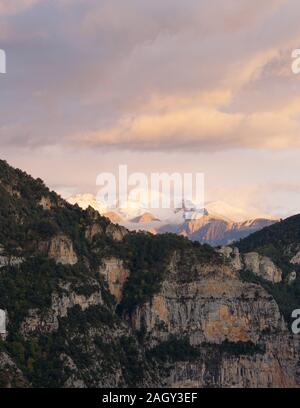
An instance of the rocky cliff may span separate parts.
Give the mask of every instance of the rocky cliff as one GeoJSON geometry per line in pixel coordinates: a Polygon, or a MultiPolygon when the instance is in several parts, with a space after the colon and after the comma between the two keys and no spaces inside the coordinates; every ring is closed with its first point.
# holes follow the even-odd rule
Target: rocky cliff
{"type": "Polygon", "coordinates": [[[299,359],[299,350],[298,339],[291,335],[275,301],[261,286],[242,281],[238,273],[228,265],[197,265],[193,271],[192,278],[182,273],[185,267],[191,268],[183,253],[180,260],[176,254],[170,265],[160,291],[150,302],[136,308],[130,317],[131,325],[137,330],[143,330],[146,338],[145,345],[151,350],[159,349],[171,339],[180,339],[193,347],[191,360],[186,355],[187,361],[178,361],[170,369],[165,381],[169,386],[222,387],[293,387],[299,385],[299,379],[297,375],[297,367],[299,359]],[[198,354],[194,357],[196,350],[198,354]]]}
{"type": "Polygon", "coordinates": [[[215,249],[172,234],[153,235],[146,233],[130,233],[125,229],[115,225],[92,209],[83,210],[67,203],[45,187],[41,180],[36,180],[0,161],[0,309],[5,310],[7,333],[0,342],[0,385],[8,387],[146,387],[150,386],[195,387],[295,387],[300,385],[298,336],[291,334],[289,316],[292,304],[284,302],[286,291],[297,299],[299,283],[298,258],[300,240],[288,239],[282,256],[279,248],[275,255],[264,242],[259,246],[241,241],[239,248],[229,247],[215,249]]]}
{"type": "MultiPolygon", "coordinates": [[[[127,202],[128,208],[116,208],[112,210],[107,208],[104,203],[99,203],[93,195],[89,194],[80,194],[75,196],[69,197],[68,201],[72,204],[78,204],[81,208],[86,209],[92,207],[102,215],[106,216],[114,223],[119,224],[132,231],[147,231],[154,234],[163,233],[175,233],[196,241],[203,243],[207,243],[213,246],[222,245],[228,245],[233,242],[246,237],[252,233],[260,230],[277,222],[277,220],[271,217],[263,218],[254,218],[246,219],[250,215],[245,213],[240,209],[232,207],[224,202],[209,202],[200,217],[197,211],[190,212],[190,218],[186,216],[188,211],[184,208],[180,209],[174,209],[152,210],[155,214],[148,211],[145,207],[145,203],[142,203],[137,200],[127,202]]],[[[151,208],[151,203],[146,204],[151,208]]]]}
{"type": "Polygon", "coordinates": [[[177,233],[185,236],[192,240],[196,240],[202,243],[207,243],[214,246],[223,245],[228,245],[235,241],[246,237],[252,233],[260,230],[275,223],[275,220],[259,218],[240,222],[236,222],[214,215],[210,215],[209,213],[201,218],[184,222],[182,226],[178,229],[177,233]]]}

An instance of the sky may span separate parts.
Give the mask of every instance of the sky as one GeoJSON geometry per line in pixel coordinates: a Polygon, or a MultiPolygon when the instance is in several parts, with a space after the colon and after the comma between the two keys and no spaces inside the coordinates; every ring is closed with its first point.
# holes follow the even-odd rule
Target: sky
{"type": "Polygon", "coordinates": [[[127,164],[130,172],[204,172],[206,201],[221,200],[244,209],[251,215],[271,214],[283,217],[300,212],[300,76],[291,72],[292,51],[300,47],[300,0],[94,0],[0,0],[0,48],[5,50],[7,58],[7,75],[0,74],[0,157],[35,176],[43,178],[47,184],[65,197],[78,193],[97,193],[96,178],[100,172],[116,172],[119,164],[127,164]]]}

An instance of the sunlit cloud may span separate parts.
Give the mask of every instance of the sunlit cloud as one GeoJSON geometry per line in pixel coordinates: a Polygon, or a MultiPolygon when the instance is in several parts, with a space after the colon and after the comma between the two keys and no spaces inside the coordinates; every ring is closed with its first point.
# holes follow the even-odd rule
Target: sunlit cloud
{"type": "MultiPolygon", "coordinates": [[[[6,50],[9,74],[0,78],[0,142],[1,156],[45,179],[53,186],[62,185],[64,189],[76,189],[77,183],[83,191],[94,184],[96,173],[125,160],[136,165],[136,171],[157,165],[159,155],[162,168],[167,161],[170,171],[180,167],[205,172],[209,179],[207,189],[210,195],[229,200],[235,190],[243,198],[241,205],[249,210],[255,200],[250,197],[259,194],[262,208],[268,193],[272,198],[275,193],[263,187],[257,193],[248,186],[259,183],[268,165],[268,179],[264,186],[284,180],[300,171],[297,161],[300,144],[300,76],[291,72],[291,50],[300,47],[300,0],[214,0],[109,0],[1,0],[0,5],[0,47],[6,50]],[[213,187],[220,184],[225,185],[225,190],[219,194],[213,187]],[[228,186],[228,180],[234,180],[233,186],[228,186]],[[109,150],[108,160],[102,159],[109,150]],[[280,152],[280,160],[274,160],[280,152]]],[[[276,205],[289,207],[290,190],[281,192],[276,205]]],[[[269,212],[276,201],[270,199],[269,212]]]]}
{"type": "Polygon", "coordinates": [[[7,15],[11,15],[23,12],[23,11],[37,3],[42,0],[1,0],[0,5],[0,16],[7,15]]]}
{"type": "Polygon", "coordinates": [[[183,149],[218,150],[240,148],[277,149],[295,147],[300,147],[300,140],[298,136],[300,131],[300,98],[295,98],[284,105],[273,109],[255,111],[255,109],[250,113],[245,113],[241,111],[232,111],[230,108],[233,97],[246,85],[259,80],[266,66],[279,56],[276,50],[271,50],[263,55],[258,55],[246,62],[244,67],[240,64],[234,76],[235,80],[231,82],[231,77],[224,81],[228,88],[195,94],[174,96],[170,95],[156,95],[147,103],[139,108],[141,113],[136,112],[121,118],[113,127],[98,131],[84,132],[75,135],[73,141],[83,145],[92,146],[110,146],[125,147],[135,149],[183,149]]]}

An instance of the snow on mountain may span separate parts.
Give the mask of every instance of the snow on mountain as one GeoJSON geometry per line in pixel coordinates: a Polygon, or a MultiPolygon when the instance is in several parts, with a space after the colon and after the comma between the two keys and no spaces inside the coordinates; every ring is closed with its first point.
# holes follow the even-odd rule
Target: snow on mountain
{"type": "Polygon", "coordinates": [[[162,208],[148,209],[149,204],[143,195],[144,200],[140,202],[139,197],[130,197],[128,201],[122,204],[122,208],[109,209],[103,203],[99,203],[92,194],[84,194],[71,197],[67,200],[72,204],[76,204],[85,209],[90,206],[109,218],[113,222],[124,226],[130,230],[144,230],[155,234],[158,233],[170,232],[179,234],[202,243],[208,243],[212,245],[219,245],[228,244],[274,223],[276,220],[269,216],[260,216],[258,211],[251,212],[250,217],[245,210],[231,206],[231,205],[221,201],[210,202],[205,205],[205,209],[199,211],[190,204],[189,209],[185,208],[181,208],[177,209],[171,208],[166,209],[162,208]],[[256,213],[258,217],[251,217],[256,213]]]}
{"type": "Polygon", "coordinates": [[[69,197],[67,200],[70,204],[74,205],[76,204],[83,209],[87,209],[89,206],[93,208],[103,215],[105,213],[109,211],[109,210],[105,204],[100,202],[96,200],[96,198],[93,194],[89,194],[88,193],[84,194],[78,194],[74,196],[69,197]]]}
{"type": "Polygon", "coordinates": [[[146,212],[140,216],[136,217],[135,218],[131,220],[131,222],[136,223],[147,223],[155,221],[159,221],[159,222],[161,221],[152,214],[148,212],[146,212]]]}
{"type": "Polygon", "coordinates": [[[113,223],[118,224],[122,224],[126,223],[126,221],[121,215],[116,212],[112,211],[110,211],[103,214],[103,215],[111,220],[113,223]]]}
{"type": "Polygon", "coordinates": [[[241,222],[247,221],[250,219],[264,218],[265,219],[272,218],[272,215],[268,214],[262,213],[256,209],[245,209],[234,206],[220,200],[214,201],[206,203],[205,207],[210,215],[212,215],[228,220],[226,221],[241,222]]]}

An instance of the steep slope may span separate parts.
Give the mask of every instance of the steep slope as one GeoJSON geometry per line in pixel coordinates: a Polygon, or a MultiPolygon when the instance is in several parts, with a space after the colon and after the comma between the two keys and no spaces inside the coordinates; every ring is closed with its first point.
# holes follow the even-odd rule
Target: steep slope
{"type": "Polygon", "coordinates": [[[174,361],[174,366],[170,368],[166,384],[172,386],[209,387],[289,387],[297,385],[297,374],[298,348],[293,337],[289,333],[276,303],[260,285],[241,281],[238,274],[226,265],[218,263],[200,265],[187,253],[176,253],[169,267],[169,271],[159,291],[152,301],[137,307],[131,317],[133,327],[144,332],[146,346],[150,348],[149,354],[158,358],[160,370],[164,370],[167,362],[174,361]]]}
{"type": "Polygon", "coordinates": [[[277,220],[265,219],[256,219],[239,222],[235,222],[225,217],[210,212],[206,210],[203,216],[196,215],[193,218],[186,220],[182,223],[174,225],[172,224],[166,224],[159,228],[158,233],[172,232],[187,237],[192,240],[202,243],[207,243],[213,246],[228,245],[245,237],[252,233],[257,231],[267,226],[274,224],[277,220]]]}
{"type": "Polygon", "coordinates": [[[104,213],[103,215],[108,218],[108,219],[115,224],[121,224],[125,223],[125,221],[118,213],[111,211],[104,213]]]}
{"type": "Polygon", "coordinates": [[[233,222],[210,214],[197,220],[191,220],[187,221],[179,228],[178,233],[187,237],[193,240],[196,240],[202,243],[208,243],[214,246],[229,244],[240,239],[244,238],[252,233],[257,231],[276,222],[275,220],[263,219],[257,219],[240,222],[233,222]]]}
{"type": "MultiPolygon", "coordinates": [[[[236,245],[242,254],[248,253],[252,254],[256,253],[263,257],[269,258],[282,272],[282,281],[276,285],[270,285],[263,281],[259,281],[275,298],[287,320],[291,318],[292,311],[300,308],[300,215],[295,215],[253,234],[237,243],[236,245]]],[[[246,279],[253,281],[258,281],[253,275],[245,273],[246,279]]]]}
{"type": "Polygon", "coordinates": [[[34,180],[23,172],[10,168],[5,162],[0,161],[0,240],[1,250],[0,273],[0,308],[7,311],[8,335],[1,345],[2,356],[0,360],[1,372],[6,374],[11,366],[11,373],[2,377],[2,384],[9,386],[12,382],[9,378],[15,378],[16,366],[25,379],[23,382],[35,386],[120,386],[137,385],[144,380],[134,376],[137,363],[143,370],[143,362],[140,349],[128,326],[121,321],[114,311],[115,304],[100,273],[103,258],[126,234],[126,230],[115,226],[92,209],[84,211],[65,202],[45,187],[41,180],[34,180]],[[102,244],[94,248],[96,238],[102,244]],[[9,366],[6,361],[12,361],[9,366]]]}
{"type": "Polygon", "coordinates": [[[7,332],[0,343],[0,386],[68,387],[190,386],[211,387],[290,387],[299,385],[298,361],[299,347],[297,337],[292,335],[275,300],[260,284],[246,281],[228,259],[208,245],[203,245],[172,234],[153,235],[145,233],[131,233],[122,227],[116,226],[89,207],[85,210],[69,204],[47,189],[41,180],[36,180],[0,160],[0,308],[7,312],[7,332]]]}
{"type": "Polygon", "coordinates": [[[140,216],[136,217],[131,220],[131,222],[136,223],[147,223],[155,221],[161,221],[152,214],[148,212],[146,212],[140,216]]]}
{"type": "Polygon", "coordinates": [[[232,207],[223,202],[215,202],[209,203],[203,212],[204,216],[199,217],[199,213],[195,212],[195,216],[191,219],[185,220],[185,210],[163,209],[156,210],[153,214],[143,208],[138,201],[128,203],[129,208],[125,209],[117,209],[107,212],[103,205],[98,203],[92,195],[87,194],[85,195],[79,195],[69,198],[69,202],[73,204],[77,203],[81,208],[86,209],[89,205],[107,217],[113,222],[122,225],[132,231],[136,230],[147,231],[155,234],[160,233],[174,233],[185,236],[192,240],[198,241],[201,243],[207,243],[213,246],[226,245],[243,238],[267,226],[274,224],[277,220],[271,218],[259,218],[247,219],[245,212],[240,209],[232,207]]]}

